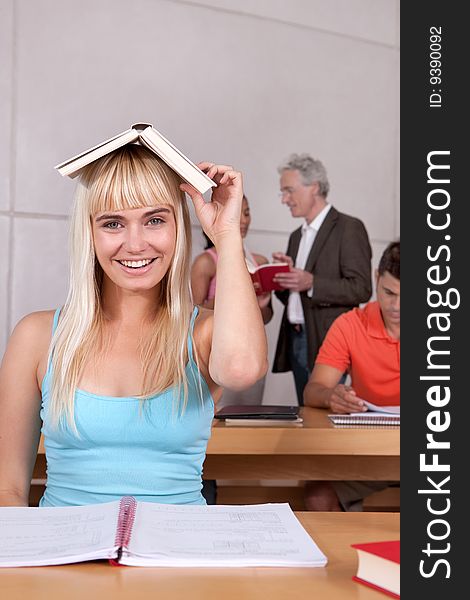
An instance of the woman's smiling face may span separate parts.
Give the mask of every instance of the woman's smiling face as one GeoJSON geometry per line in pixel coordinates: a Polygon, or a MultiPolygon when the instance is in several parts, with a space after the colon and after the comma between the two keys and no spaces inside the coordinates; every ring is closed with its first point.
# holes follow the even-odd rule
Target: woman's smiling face
{"type": "Polygon", "coordinates": [[[96,257],[106,277],[117,286],[123,289],[136,292],[150,290],[160,283],[170,267],[175,250],[176,238],[176,224],[173,208],[167,204],[151,207],[147,207],[124,210],[99,212],[92,217],[92,229],[96,257]]]}

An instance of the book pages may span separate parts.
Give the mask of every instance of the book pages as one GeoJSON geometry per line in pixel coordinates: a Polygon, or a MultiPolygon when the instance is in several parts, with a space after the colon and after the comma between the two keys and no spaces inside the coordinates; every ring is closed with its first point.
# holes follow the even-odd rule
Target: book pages
{"type": "Polygon", "coordinates": [[[328,417],[335,427],[361,427],[365,426],[370,427],[389,427],[391,426],[400,427],[400,415],[388,414],[381,412],[366,411],[361,413],[337,414],[329,414],[328,417]]]}
{"type": "Polygon", "coordinates": [[[365,400],[362,400],[365,404],[369,411],[384,413],[396,415],[400,415],[400,405],[396,406],[380,406],[372,403],[365,400]]]}
{"type": "Polygon", "coordinates": [[[128,548],[124,549],[121,560],[121,564],[155,566],[206,566],[210,567],[273,566],[325,566],[327,559],[296,518],[288,504],[274,504],[235,506],[220,505],[204,506],[189,506],[163,505],[141,502],[138,506],[131,540],[128,548]]]}
{"type": "Polygon", "coordinates": [[[94,505],[70,507],[43,507],[39,508],[7,507],[0,508],[0,567],[56,565],[117,556],[117,549],[115,539],[120,502],[116,502],[94,505]]]}
{"type": "Polygon", "coordinates": [[[160,158],[183,179],[203,194],[216,185],[213,181],[176,147],[150,124],[144,123],[136,123],[128,129],[109,139],[96,145],[81,153],[61,163],[55,167],[62,176],[76,177],[85,166],[114,151],[123,146],[133,143],[143,145],[160,158]]]}
{"type": "Polygon", "coordinates": [[[126,496],[119,501],[83,506],[45,508],[11,507],[0,508],[0,567],[56,565],[108,558],[112,563],[139,566],[235,567],[250,566],[324,566],[328,560],[297,519],[288,504],[268,504],[237,506],[211,505],[169,505],[136,501],[132,496],[126,496]]]}
{"type": "Polygon", "coordinates": [[[303,425],[303,420],[300,416],[295,419],[290,420],[286,419],[274,419],[252,418],[254,419],[246,418],[228,418],[224,419],[225,426],[254,427],[278,427],[282,428],[287,427],[298,427],[303,425]]]}

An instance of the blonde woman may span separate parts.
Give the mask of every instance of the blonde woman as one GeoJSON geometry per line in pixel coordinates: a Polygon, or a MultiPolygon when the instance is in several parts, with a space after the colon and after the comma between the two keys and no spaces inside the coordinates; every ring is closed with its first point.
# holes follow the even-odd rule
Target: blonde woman
{"type": "Polygon", "coordinates": [[[40,506],[80,505],[109,501],[130,494],[143,501],[202,504],[201,475],[214,407],[224,387],[239,389],[250,386],[268,370],[265,330],[245,263],[239,221],[243,193],[241,174],[230,167],[205,163],[198,165],[218,184],[209,203],[150,152],[139,146],[129,144],[84,168],[78,186],[71,224],[71,262],[69,294],[62,310],[33,313],[21,320],[11,336],[0,372],[0,505],[27,506],[31,476],[41,430],[44,436],[48,469],[47,485],[40,506]],[[213,312],[191,306],[189,276],[191,250],[190,225],[184,192],[190,196],[202,228],[214,242],[218,255],[217,307],[213,312]]]}

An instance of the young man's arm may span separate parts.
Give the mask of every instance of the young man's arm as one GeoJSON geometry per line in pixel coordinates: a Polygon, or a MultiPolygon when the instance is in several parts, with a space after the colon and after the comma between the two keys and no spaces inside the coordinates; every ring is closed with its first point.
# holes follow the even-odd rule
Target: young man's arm
{"type": "Polygon", "coordinates": [[[344,372],[334,367],[323,364],[316,364],[308,382],[304,390],[304,402],[306,406],[325,408],[329,410],[333,413],[340,413],[361,412],[366,409],[363,401],[357,397],[352,387],[346,385],[338,384],[344,372]]]}

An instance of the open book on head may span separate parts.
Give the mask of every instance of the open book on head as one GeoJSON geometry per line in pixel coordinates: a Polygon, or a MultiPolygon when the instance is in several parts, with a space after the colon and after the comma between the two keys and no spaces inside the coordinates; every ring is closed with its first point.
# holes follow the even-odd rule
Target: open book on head
{"type": "Polygon", "coordinates": [[[114,564],[141,566],[189,567],[296,566],[318,567],[326,565],[327,559],[297,519],[288,504],[268,504],[241,506],[206,505],[169,505],[135,501],[134,497],[127,496],[113,502],[83,506],[45,508],[0,507],[0,567],[55,565],[102,559],[108,559],[114,564]]]}
{"type": "Polygon", "coordinates": [[[275,275],[281,272],[289,272],[290,270],[288,263],[268,263],[260,265],[256,267],[252,265],[247,265],[252,279],[256,294],[259,295],[273,291],[284,289],[274,279],[275,275]]]}
{"type": "Polygon", "coordinates": [[[127,130],[63,162],[55,167],[61,175],[73,177],[77,176],[82,168],[98,159],[127,144],[136,143],[145,146],[162,159],[167,165],[202,194],[217,185],[167,139],[150,124],[146,123],[135,123],[127,130]]]}

